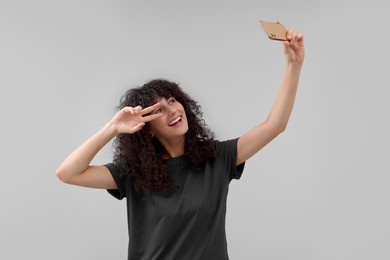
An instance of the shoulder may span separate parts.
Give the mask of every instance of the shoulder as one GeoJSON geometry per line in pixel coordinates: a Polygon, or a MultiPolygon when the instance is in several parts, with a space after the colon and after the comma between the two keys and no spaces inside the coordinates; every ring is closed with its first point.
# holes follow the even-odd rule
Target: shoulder
{"type": "Polygon", "coordinates": [[[216,140],[215,143],[216,149],[218,154],[221,153],[228,151],[235,151],[237,148],[237,143],[239,138],[233,138],[235,139],[230,139],[222,141],[216,140]]]}

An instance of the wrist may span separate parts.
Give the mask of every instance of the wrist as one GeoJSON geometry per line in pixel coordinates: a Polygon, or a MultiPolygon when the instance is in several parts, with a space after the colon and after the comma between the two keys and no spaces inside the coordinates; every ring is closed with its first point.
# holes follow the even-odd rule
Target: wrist
{"type": "Polygon", "coordinates": [[[119,133],[115,124],[112,123],[112,121],[110,121],[104,125],[102,130],[106,133],[105,134],[111,138],[113,138],[117,135],[119,134],[119,133]]]}
{"type": "Polygon", "coordinates": [[[289,60],[286,64],[286,69],[288,70],[300,72],[303,64],[303,62],[289,62],[289,60]]]}

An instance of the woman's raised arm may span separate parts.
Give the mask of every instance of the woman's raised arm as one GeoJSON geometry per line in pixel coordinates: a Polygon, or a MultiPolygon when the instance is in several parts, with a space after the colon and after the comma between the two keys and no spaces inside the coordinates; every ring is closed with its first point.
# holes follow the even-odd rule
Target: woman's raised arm
{"type": "Polygon", "coordinates": [[[126,107],[117,112],[110,122],[109,122],[102,128],[69,155],[62,163],[57,170],[56,173],[59,179],[65,183],[93,188],[110,189],[116,189],[117,187],[108,169],[104,166],[95,166],[89,165],[95,156],[112,138],[121,133],[132,134],[142,129],[146,122],[159,118],[161,114],[147,115],[147,114],[161,106],[159,102],[151,106],[144,109],[140,107],[126,107]]]}
{"type": "Polygon", "coordinates": [[[240,137],[237,144],[237,165],[238,165],[250,158],[282,132],[285,130],[292,111],[296,95],[300,75],[305,53],[304,48],[304,39],[302,34],[294,30],[290,29],[287,33],[287,37],[288,41],[284,41],[284,53],[286,61],[286,67],[282,82],[276,98],[269,114],[266,120],[240,137]]]}

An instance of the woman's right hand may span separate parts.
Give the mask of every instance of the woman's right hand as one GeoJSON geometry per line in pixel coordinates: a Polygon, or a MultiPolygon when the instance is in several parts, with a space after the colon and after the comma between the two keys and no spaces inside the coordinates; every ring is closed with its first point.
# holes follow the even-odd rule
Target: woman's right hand
{"type": "Polygon", "coordinates": [[[111,121],[111,125],[115,127],[117,134],[125,133],[132,134],[142,129],[146,122],[148,122],[160,118],[163,114],[149,114],[153,111],[157,109],[162,105],[159,101],[153,105],[143,109],[141,106],[133,107],[125,107],[119,111],[115,114],[111,121]]]}

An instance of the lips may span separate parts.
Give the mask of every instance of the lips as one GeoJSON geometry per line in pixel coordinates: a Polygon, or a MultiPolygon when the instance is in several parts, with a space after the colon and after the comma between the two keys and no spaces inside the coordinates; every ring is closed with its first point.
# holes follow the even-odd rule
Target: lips
{"type": "Polygon", "coordinates": [[[180,124],[181,122],[182,117],[180,116],[171,121],[168,125],[170,126],[174,126],[180,124]]]}

